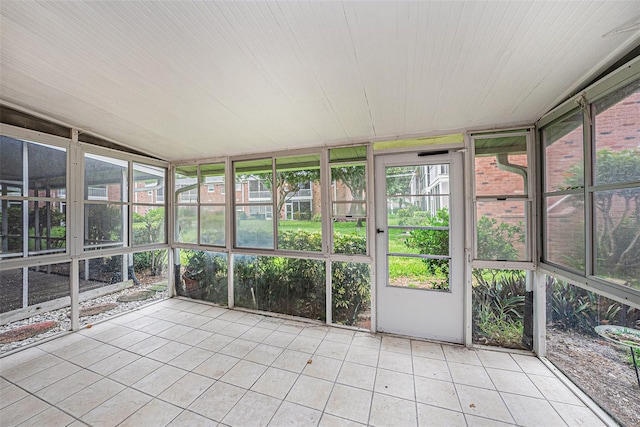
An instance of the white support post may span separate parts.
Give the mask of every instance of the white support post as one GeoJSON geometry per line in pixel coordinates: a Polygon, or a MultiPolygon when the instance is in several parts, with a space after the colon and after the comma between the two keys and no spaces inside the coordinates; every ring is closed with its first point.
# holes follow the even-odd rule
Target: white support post
{"type": "MultiPolygon", "coordinates": [[[[67,240],[72,258],[70,268],[70,306],[71,328],[72,331],[78,330],[80,326],[79,317],[79,290],[80,276],[78,255],[82,252],[83,248],[84,235],[82,233],[83,229],[80,218],[83,218],[83,184],[84,175],[82,171],[81,151],[78,144],[79,131],[76,129],[71,129],[71,135],[72,143],[70,147],[69,160],[69,165],[67,177],[68,186],[67,197],[68,202],[67,206],[72,208],[67,210],[68,216],[67,220],[68,228],[67,232],[69,236],[67,240]],[[81,176],[80,180],[72,179],[75,176],[81,176]]],[[[89,261],[84,259],[84,279],[88,281],[89,275],[89,261]]]]}
{"type": "Polygon", "coordinates": [[[227,252],[227,257],[228,299],[227,304],[229,308],[233,308],[235,303],[234,298],[234,284],[233,263],[234,263],[232,251],[235,233],[235,208],[236,198],[235,175],[233,171],[231,159],[226,158],[225,163],[225,189],[225,240],[227,252]]]}
{"type": "MultiPolygon", "coordinates": [[[[367,161],[365,170],[367,207],[366,239],[368,251],[371,260],[370,265],[370,300],[371,318],[370,329],[373,334],[377,331],[377,280],[376,260],[377,248],[376,241],[377,237],[376,228],[375,203],[374,178],[375,168],[373,150],[373,144],[369,143],[366,147],[367,151],[367,161]]],[[[386,199],[379,202],[386,203],[386,199]]]]}
{"type": "MultiPolygon", "coordinates": [[[[22,193],[23,197],[25,198],[22,203],[22,241],[23,245],[22,250],[22,255],[25,260],[28,256],[29,250],[29,201],[26,199],[29,195],[29,182],[28,143],[23,141],[23,157],[22,172],[23,170],[22,179],[23,184],[22,193]]],[[[25,308],[28,306],[28,268],[23,268],[23,286],[22,307],[25,308]]]]}
{"type": "MultiPolygon", "coordinates": [[[[78,330],[80,325],[79,320],[79,261],[77,258],[73,258],[71,262],[70,273],[70,284],[71,288],[70,292],[71,318],[71,330],[73,331],[78,330]]],[[[88,268],[85,270],[88,271],[88,268]]]]}
{"type": "Polygon", "coordinates": [[[474,254],[475,240],[474,229],[475,231],[475,212],[473,198],[475,189],[474,178],[475,167],[474,163],[475,157],[474,147],[471,139],[468,134],[465,134],[464,139],[465,146],[462,150],[464,170],[463,174],[464,178],[463,180],[465,200],[464,207],[465,226],[464,279],[465,286],[464,290],[464,344],[470,347],[473,343],[473,335],[472,312],[473,308],[472,289],[472,262],[474,254]]]}
{"type": "Polygon", "coordinates": [[[235,306],[234,293],[234,271],[233,267],[234,261],[234,255],[230,251],[227,256],[228,268],[228,308],[232,308],[235,306]]]}
{"type": "Polygon", "coordinates": [[[533,350],[538,357],[546,357],[546,274],[536,271],[533,274],[533,330],[533,350]]]}
{"type": "Polygon", "coordinates": [[[325,254],[326,294],[326,323],[330,325],[333,321],[332,316],[332,273],[331,262],[332,232],[331,195],[331,169],[329,163],[329,151],[326,147],[321,151],[320,166],[321,221],[322,237],[322,249],[325,254]]]}

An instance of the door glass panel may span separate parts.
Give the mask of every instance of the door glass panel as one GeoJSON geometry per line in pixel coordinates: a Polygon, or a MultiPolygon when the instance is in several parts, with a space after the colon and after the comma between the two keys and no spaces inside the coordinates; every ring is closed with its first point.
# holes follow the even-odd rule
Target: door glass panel
{"type": "Polygon", "coordinates": [[[387,225],[387,237],[388,285],[420,289],[449,290],[450,239],[449,234],[449,164],[440,164],[391,167],[386,167],[387,225]]]}

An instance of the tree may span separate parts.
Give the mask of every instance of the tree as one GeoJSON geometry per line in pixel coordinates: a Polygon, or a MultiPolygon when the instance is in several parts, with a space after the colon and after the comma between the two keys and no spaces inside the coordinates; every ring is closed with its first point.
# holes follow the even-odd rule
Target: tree
{"type": "MultiPolygon", "coordinates": [[[[320,173],[319,169],[307,169],[303,170],[279,171],[276,172],[276,183],[275,187],[277,196],[277,212],[282,212],[284,204],[293,198],[297,192],[301,190],[303,186],[311,182],[317,183],[320,179],[320,173]]],[[[271,189],[273,188],[273,184],[271,180],[267,179],[266,181],[271,189]]],[[[268,174],[269,178],[272,174],[268,174]]]]}
{"type": "Polygon", "coordinates": [[[271,191],[274,196],[277,196],[276,208],[277,212],[281,212],[284,205],[294,197],[296,193],[302,189],[304,185],[310,182],[318,183],[320,179],[320,173],[319,169],[305,169],[301,170],[276,171],[275,187],[272,173],[262,173],[246,175],[240,175],[239,179],[246,180],[256,179],[262,181],[264,186],[271,191]]]}
{"type": "Polygon", "coordinates": [[[406,201],[404,195],[412,194],[411,187],[411,183],[415,175],[415,167],[386,167],[386,191],[388,195],[399,195],[396,199],[398,205],[398,209],[401,209],[406,201]]]}
{"type": "MultiPolygon", "coordinates": [[[[335,166],[331,168],[332,180],[343,183],[350,190],[352,198],[354,201],[358,200],[365,201],[366,179],[365,168],[364,163],[360,165],[353,165],[335,166]]],[[[364,215],[364,203],[351,203],[349,214],[354,215],[364,215]]],[[[361,219],[358,220],[358,225],[361,225],[361,219]]]]}

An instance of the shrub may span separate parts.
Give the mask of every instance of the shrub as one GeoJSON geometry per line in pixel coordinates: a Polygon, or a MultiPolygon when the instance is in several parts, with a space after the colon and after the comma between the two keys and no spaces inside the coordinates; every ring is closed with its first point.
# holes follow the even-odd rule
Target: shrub
{"type": "MultiPolygon", "coordinates": [[[[325,261],[299,258],[260,256],[238,256],[234,265],[234,294],[235,302],[238,306],[322,320],[326,320],[326,296],[325,261]]],[[[352,325],[357,323],[358,315],[369,308],[370,294],[370,278],[369,265],[364,263],[334,262],[332,270],[333,288],[333,317],[335,322],[352,325]]],[[[281,232],[278,237],[279,247],[294,250],[321,250],[322,241],[320,232],[310,232],[300,230],[281,232]]],[[[348,254],[360,254],[366,252],[366,240],[364,236],[336,234],[334,241],[337,252],[348,254]]]]}
{"type": "Polygon", "coordinates": [[[358,325],[358,314],[368,311],[370,307],[370,267],[368,264],[347,262],[334,262],[332,265],[332,282],[333,322],[348,325],[358,325]]]}
{"type": "MultiPolygon", "coordinates": [[[[420,254],[441,255],[449,256],[449,234],[448,230],[427,229],[415,229],[410,231],[405,243],[408,247],[418,249],[420,254]]],[[[433,215],[429,212],[416,212],[419,216],[414,215],[409,222],[420,221],[418,224],[411,224],[435,227],[448,227],[449,223],[449,213],[447,208],[442,208],[433,215]],[[424,217],[424,221],[419,219],[424,217]]],[[[448,278],[449,268],[449,261],[440,259],[422,259],[427,265],[430,273],[437,277],[448,278]]]]}
{"type": "Polygon", "coordinates": [[[547,317],[548,323],[560,329],[579,331],[586,334],[595,336],[594,327],[600,324],[615,324],[639,326],[640,318],[640,310],[624,305],[563,281],[550,277],[546,281],[548,310],[547,317]]]}
{"type": "Polygon", "coordinates": [[[227,265],[226,255],[209,252],[190,250],[183,250],[187,261],[183,268],[182,279],[176,290],[179,295],[201,300],[208,301],[227,306],[228,296],[227,265]]]}
{"type": "Polygon", "coordinates": [[[474,269],[473,275],[475,279],[472,289],[473,309],[473,332],[476,338],[488,344],[498,345],[502,347],[522,348],[524,307],[526,288],[525,284],[526,272],[519,270],[502,270],[474,269]]]}

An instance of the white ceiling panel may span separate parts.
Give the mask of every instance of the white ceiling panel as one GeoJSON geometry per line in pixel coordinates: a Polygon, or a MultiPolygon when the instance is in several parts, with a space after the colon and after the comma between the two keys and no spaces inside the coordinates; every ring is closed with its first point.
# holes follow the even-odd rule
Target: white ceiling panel
{"type": "Polygon", "coordinates": [[[604,37],[605,33],[640,19],[638,1],[515,1],[509,2],[403,1],[272,1],[268,2],[224,1],[103,2],[91,1],[34,2],[3,0],[0,4],[0,101],[66,123],[164,159],[178,160],[270,151],[355,141],[379,140],[530,123],[638,44],[640,33],[637,29],[604,37]]]}

